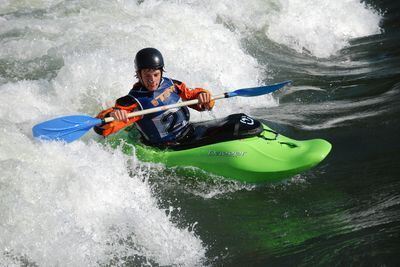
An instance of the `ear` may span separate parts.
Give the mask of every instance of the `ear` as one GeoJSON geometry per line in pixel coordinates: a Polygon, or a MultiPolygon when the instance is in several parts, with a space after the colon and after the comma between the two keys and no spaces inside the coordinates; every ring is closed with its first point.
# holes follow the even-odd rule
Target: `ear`
{"type": "Polygon", "coordinates": [[[135,75],[137,79],[138,79],[141,84],[143,84],[143,81],[141,76],[141,72],[139,69],[137,72],[136,70],[136,75],[135,75]]]}

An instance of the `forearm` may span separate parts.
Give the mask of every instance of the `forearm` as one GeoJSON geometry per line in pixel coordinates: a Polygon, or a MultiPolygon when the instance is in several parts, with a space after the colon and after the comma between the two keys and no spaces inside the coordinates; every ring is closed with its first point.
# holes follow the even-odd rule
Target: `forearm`
{"type": "MultiPolygon", "coordinates": [[[[210,99],[211,95],[209,91],[205,89],[201,88],[197,88],[191,89],[186,86],[185,83],[175,81],[175,86],[177,87],[179,95],[184,101],[196,99],[199,99],[199,103],[205,99],[211,100],[210,99]],[[206,94],[209,96],[207,97],[199,96],[202,94],[206,94]]],[[[207,110],[211,109],[214,105],[214,101],[210,100],[212,101],[206,102],[210,104],[204,105],[199,104],[193,105],[190,106],[190,107],[199,111],[207,110]]]]}
{"type": "Polygon", "coordinates": [[[138,104],[134,100],[133,98],[129,96],[122,97],[117,100],[114,107],[109,108],[99,113],[96,117],[102,119],[108,117],[113,117],[115,120],[112,122],[100,125],[94,127],[95,132],[103,136],[107,136],[116,132],[132,124],[140,119],[142,117],[134,117],[128,119],[127,115],[138,108],[138,104]]]}

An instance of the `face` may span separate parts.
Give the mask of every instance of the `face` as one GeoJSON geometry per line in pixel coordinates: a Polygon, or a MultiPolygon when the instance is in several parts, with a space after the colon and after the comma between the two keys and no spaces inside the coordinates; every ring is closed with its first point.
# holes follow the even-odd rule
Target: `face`
{"type": "Polygon", "coordinates": [[[155,91],[159,87],[161,79],[161,70],[149,69],[144,69],[140,70],[140,75],[143,85],[150,91],[155,91]]]}

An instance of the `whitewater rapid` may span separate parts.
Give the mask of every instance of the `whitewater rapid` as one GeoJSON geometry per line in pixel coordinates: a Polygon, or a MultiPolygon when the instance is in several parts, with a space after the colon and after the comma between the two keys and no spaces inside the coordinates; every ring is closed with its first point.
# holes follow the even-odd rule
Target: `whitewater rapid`
{"type": "MultiPolygon", "coordinates": [[[[110,263],[123,264],[124,257],[161,265],[196,266],[204,263],[208,246],[191,226],[197,222],[180,219],[188,227],[181,227],[171,221],[167,211],[161,208],[148,180],[152,167],[98,143],[99,137],[92,132],[80,140],[70,144],[40,142],[32,138],[31,128],[39,122],[62,115],[81,114],[96,115],[101,109],[111,106],[116,98],[127,93],[134,82],[133,57],[140,48],[151,46],[156,47],[164,54],[168,76],[184,81],[190,86],[210,88],[216,94],[243,87],[255,86],[274,79],[273,65],[261,63],[246,50],[246,41],[254,34],[261,34],[270,40],[293,51],[306,53],[317,58],[325,58],[336,54],[353,38],[379,33],[379,13],[356,0],[333,2],[328,1],[262,0],[240,1],[155,1],[97,1],[93,0],[77,1],[23,1],[1,0],[0,5],[0,121],[1,128],[0,149],[0,265],[17,265],[23,261],[45,266],[90,266],[110,263]]],[[[249,112],[254,108],[279,105],[276,99],[269,95],[253,99],[236,99],[217,104],[213,112],[202,113],[192,112],[194,121],[226,116],[233,112],[249,112]]],[[[180,207],[168,207],[176,211],[180,207]]]]}

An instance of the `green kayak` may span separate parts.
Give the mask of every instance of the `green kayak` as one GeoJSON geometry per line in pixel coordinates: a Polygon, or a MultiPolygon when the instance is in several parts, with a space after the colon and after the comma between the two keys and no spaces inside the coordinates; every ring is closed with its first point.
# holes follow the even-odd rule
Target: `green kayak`
{"type": "Polygon", "coordinates": [[[207,172],[242,182],[253,183],[262,183],[279,181],[314,167],[328,155],[332,147],[330,143],[322,139],[317,139],[300,141],[289,138],[277,133],[266,125],[244,114],[234,114],[222,120],[211,122],[194,124],[197,132],[190,141],[180,145],[167,148],[157,148],[141,143],[135,131],[123,131],[107,139],[114,147],[122,143],[124,152],[129,154],[134,152],[140,161],[160,163],[164,164],[168,167],[196,167],[207,172]]]}

